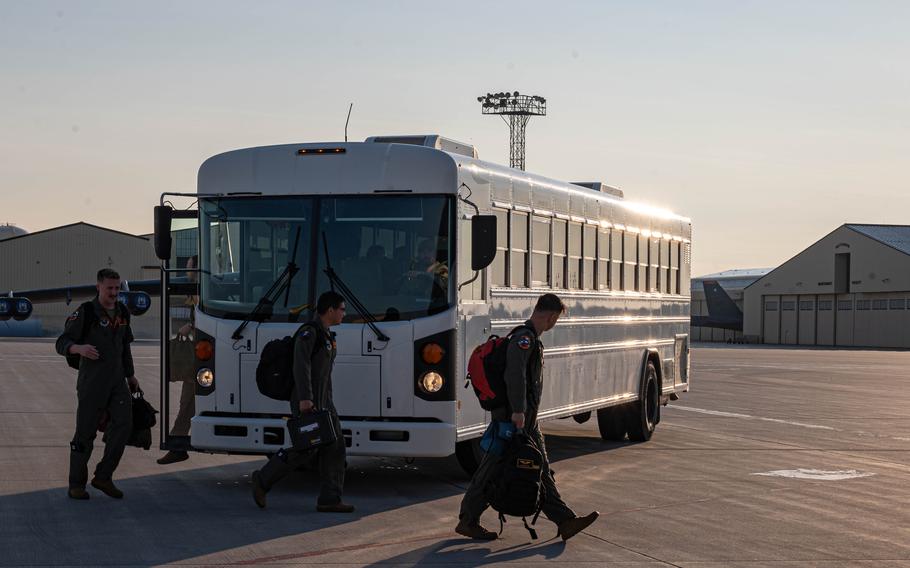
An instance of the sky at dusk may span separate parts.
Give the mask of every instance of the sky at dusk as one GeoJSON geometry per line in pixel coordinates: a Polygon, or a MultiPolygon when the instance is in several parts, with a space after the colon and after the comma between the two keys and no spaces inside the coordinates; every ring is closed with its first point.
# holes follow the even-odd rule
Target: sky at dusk
{"type": "Polygon", "coordinates": [[[774,267],[844,222],[910,224],[910,33],[910,3],[817,1],[487,2],[57,2],[0,0],[0,219],[32,232],[80,220],[132,233],[152,232],[152,209],[162,191],[194,191],[197,168],[209,156],[234,148],[296,142],[341,140],[348,103],[354,103],[349,132],[352,141],[379,134],[436,133],[475,144],[482,159],[508,163],[508,130],[497,117],[481,116],[477,95],[505,90],[546,96],[549,116],[532,119],[527,130],[527,170],[562,180],[600,180],[623,189],[628,199],[666,207],[694,220],[693,275],[733,268],[774,267]]]}

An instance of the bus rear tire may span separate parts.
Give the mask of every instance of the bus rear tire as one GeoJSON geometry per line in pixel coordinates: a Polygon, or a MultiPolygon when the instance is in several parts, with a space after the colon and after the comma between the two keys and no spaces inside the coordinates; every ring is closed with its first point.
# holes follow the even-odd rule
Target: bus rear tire
{"type": "Polygon", "coordinates": [[[660,388],[656,370],[652,362],[648,362],[642,383],[639,400],[631,404],[627,424],[629,439],[633,442],[647,442],[651,437],[660,418],[660,388]]]}
{"type": "Polygon", "coordinates": [[[624,404],[619,406],[613,406],[597,410],[598,427],[602,438],[607,441],[615,441],[620,442],[624,440],[626,435],[626,408],[624,404]]]}
{"type": "Polygon", "coordinates": [[[469,477],[473,477],[483,458],[485,453],[480,447],[481,438],[476,438],[456,443],[455,453],[458,463],[469,477]]]}

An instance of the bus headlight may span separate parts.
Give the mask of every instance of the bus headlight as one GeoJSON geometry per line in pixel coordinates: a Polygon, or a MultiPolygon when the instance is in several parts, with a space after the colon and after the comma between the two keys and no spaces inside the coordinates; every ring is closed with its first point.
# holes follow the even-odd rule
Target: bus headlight
{"type": "Polygon", "coordinates": [[[199,385],[206,388],[212,386],[214,379],[214,374],[212,370],[208,368],[201,368],[197,373],[196,379],[199,385]]]}
{"type": "Polygon", "coordinates": [[[431,394],[439,392],[442,388],[444,383],[443,377],[438,373],[434,371],[426,373],[418,380],[418,387],[426,393],[431,394]]]}

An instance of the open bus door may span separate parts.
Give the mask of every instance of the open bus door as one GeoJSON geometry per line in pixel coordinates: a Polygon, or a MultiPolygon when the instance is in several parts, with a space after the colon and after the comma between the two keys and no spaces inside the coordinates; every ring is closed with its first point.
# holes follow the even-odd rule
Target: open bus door
{"type": "Polygon", "coordinates": [[[161,450],[191,451],[190,422],[195,413],[195,372],[194,351],[195,321],[194,312],[198,299],[198,210],[176,210],[166,206],[156,207],[155,238],[156,253],[161,261],[160,277],[161,281],[160,420],[160,446],[161,450]]]}

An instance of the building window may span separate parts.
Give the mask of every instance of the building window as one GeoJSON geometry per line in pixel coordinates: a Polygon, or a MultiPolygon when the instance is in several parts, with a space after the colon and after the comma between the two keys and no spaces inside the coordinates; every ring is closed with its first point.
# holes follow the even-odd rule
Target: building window
{"type": "Polygon", "coordinates": [[[494,208],[492,213],[495,215],[497,224],[497,249],[496,254],[490,268],[491,286],[508,286],[508,274],[509,250],[508,241],[509,237],[508,224],[508,211],[494,208]]]}
{"type": "Polygon", "coordinates": [[[853,307],[852,304],[853,304],[852,300],[838,300],[837,307],[838,311],[852,311],[853,307]]]}
{"type": "Polygon", "coordinates": [[[528,267],[528,256],[529,252],[528,241],[528,213],[512,211],[511,216],[510,253],[510,286],[515,287],[528,287],[527,275],[528,267]]]}
{"type": "Polygon", "coordinates": [[[818,300],[818,311],[828,311],[832,310],[833,304],[832,300],[818,300]]]}
{"type": "Polygon", "coordinates": [[[553,288],[566,288],[566,284],[565,275],[566,271],[567,235],[567,221],[559,219],[553,219],[552,223],[553,229],[553,235],[552,239],[553,247],[552,274],[552,284],[553,288]]]}
{"type": "Polygon", "coordinates": [[[888,301],[883,299],[879,300],[873,300],[872,305],[872,310],[886,310],[888,305],[888,301]]]}
{"type": "Polygon", "coordinates": [[[542,286],[546,287],[550,286],[550,268],[551,234],[550,219],[545,217],[532,216],[532,245],[531,278],[532,286],[542,286]]]}
{"type": "Polygon", "coordinates": [[[857,300],[856,303],[856,310],[860,311],[861,310],[869,310],[870,308],[870,301],[868,300],[857,300]]]}
{"type": "Polygon", "coordinates": [[[799,303],[799,307],[800,311],[812,311],[814,308],[814,302],[812,301],[800,301],[799,303]]]}
{"type": "Polygon", "coordinates": [[[778,302],[774,301],[766,301],[765,304],[765,311],[777,311],[778,309],[778,302]]]}
{"type": "Polygon", "coordinates": [[[795,309],[795,301],[783,301],[781,304],[782,311],[794,311],[795,309]]]}
{"type": "Polygon", "coordinates": [[[905,299],[891,299],[889,305],[890,309],[895,310],[901,310],[905,309],[905,299]]]}

